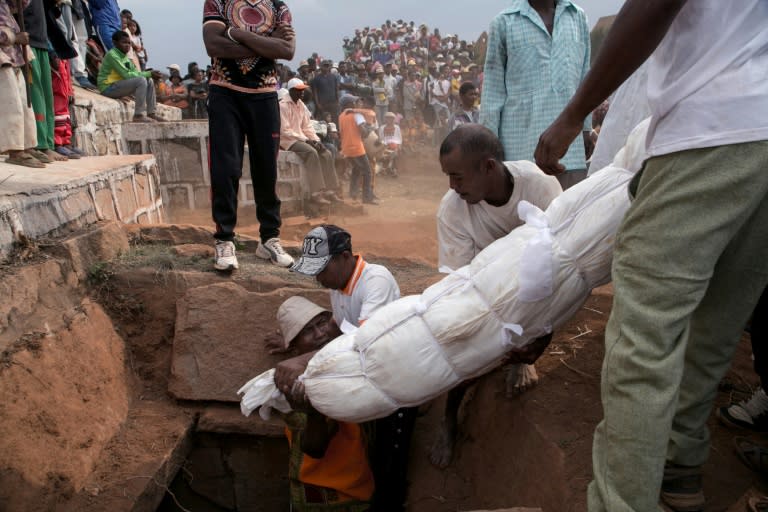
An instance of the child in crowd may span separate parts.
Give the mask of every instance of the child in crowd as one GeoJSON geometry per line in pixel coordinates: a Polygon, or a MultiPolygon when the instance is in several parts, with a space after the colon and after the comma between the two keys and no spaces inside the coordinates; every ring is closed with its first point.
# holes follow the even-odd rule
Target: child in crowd
{"type": "Polygon", "coordinates": [[[403,141],[401,133],[400,126],[396,124],[397,116],[394,112],[387,112],[384,116],[385,124],[379,128],[379,138],[385,149],[380,159],[381,171],[385,175],[393,177],[397,177],[397,160],[399,156],[403,141]]]}
{"type": "Polygon", "coordinates": [[[114,46],[106,55],[99,71],[98,85],[102,95],[117,99],[129,96],[134,96],[135,102],[134,122],[154,122],[155,118],[156,100],[154,84],[152,80],[158,78],[162,75],[157,71],[139,71],[127,55],[131,48],[130,36],[122,31],[116,31],[112,37],[114,46]]]}
{"type": "Polygon", "coordinates": [[[80,159],[84,152],[72,147],[72,138],[73,132],[71,120],[70,107],[74,100],[74,92],[72,84],[71,67],[70,61],[59,58],[53,51],[49,53],[52,80],[52,85],[54,104],[54,143],[56,152],[70,159],[80,159]]]}

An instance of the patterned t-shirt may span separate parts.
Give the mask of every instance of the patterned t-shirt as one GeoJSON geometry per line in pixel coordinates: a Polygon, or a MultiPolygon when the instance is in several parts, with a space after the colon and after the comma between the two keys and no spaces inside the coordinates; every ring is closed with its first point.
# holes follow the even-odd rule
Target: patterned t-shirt
{"type": "MultiPolygon", "coordinates": [[[[279,23],[291,25],[292,19],[290,11],[282,0],[206,0],[204,6],[203,23],[222,23],[229,27],[242,29],[264,36],[270,36],[279,23]]],[[[276,66],[274,60],[261,57],[254,57],[242,59],[226,59],[213,57],[212,62],[212,72],[210,84],[226,87],[245,92],[277,86],[276,66]]]]}

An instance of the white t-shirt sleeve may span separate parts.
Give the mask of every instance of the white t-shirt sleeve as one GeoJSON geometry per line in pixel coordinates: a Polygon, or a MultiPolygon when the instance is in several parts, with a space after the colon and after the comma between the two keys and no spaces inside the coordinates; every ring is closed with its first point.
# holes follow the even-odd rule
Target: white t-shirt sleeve
{"type": "Polygon", "coordinates": [[[438,240],[438,263],[439,267],[447,267],[453,270],[456,270],[470,263],[478,251],[477,250],[475,243],[469,235],[460,231],[449,225],[439,217],[437,222],[438,240]]]}
{"type": "Polygon", "coordinates": [[[447,267],[456,270],[468,264],[479,251],[471,233],[466,230],[468,213],[465,202],[458,197],[454,191],[450,190],[442,198],[437,215],[438,263],[440,267],[447,267]]]}
{"type": "Polygon", "coordinates": [[[365,284],[366,288],[366,292],[358,320],[358,324],[361,325],[379,308],[399,298],[399,290],[396,283],[393,278],[382,275],[374,275],[367,279],[365,284]]]}
{"type": "Polygon", "coordinates": [[[517,200],[524,200],[534,205],[543,211],[546,210],[552,201],[563,192],[562,188],[558,181],[555,177],[547,175],[533,163],[528,161],[504,162],[515,178],[516,187],[521,186],[520,194],[514,194],[517,200]]]}

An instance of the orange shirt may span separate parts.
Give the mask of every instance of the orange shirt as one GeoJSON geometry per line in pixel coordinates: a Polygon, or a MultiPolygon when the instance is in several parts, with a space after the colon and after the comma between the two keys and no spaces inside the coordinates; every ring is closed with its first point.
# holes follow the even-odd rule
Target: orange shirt
{"type": "MultiPolygon", "coordinates": [[[[369,501],[373,494],[375,485],[372,472],[370,468],[360,425],[352,423],[338,422],[338,431],[331,440],[324,455],[321,459],[316,459],[302,453],[302,459],[297,479],[304,484],[336,490],[340,501],[369,501]]],[[[294,437],[292,429],[285,429],[290,445],[294,437]]],[[[291,447],[291,453],[295,453],[295,447],[291,447]]],[[[292,479],[297,476],[292,474],[292,479]]]]}
{"type": "MultiPolygon", "coordinates": [[[[177,95],[181,96],[188,97],[188,93],[187,88],[182,83],[177,86],[168,86],[166,90],[166,94],[171,95],[177,95]]],[[[169,98],[169,99],[163,102],[165,105],[172,106],[179,108],[184,109],[188,108],[189,104],[186,99],[174,100],[169,98]]]]}
{"type": "Polygon", "coordinates": [[[362,156],[366,154],[359,128],[356,119],[357,112],[347,109],[339,117],[339,129],[341,141],[341,151],[345,157],[352,158],[362,156]]]}

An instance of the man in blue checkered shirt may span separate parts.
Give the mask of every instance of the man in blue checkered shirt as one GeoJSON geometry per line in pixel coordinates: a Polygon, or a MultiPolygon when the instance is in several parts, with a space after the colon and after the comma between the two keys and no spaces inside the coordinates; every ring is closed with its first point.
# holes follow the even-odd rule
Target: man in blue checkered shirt
{"type": "MultiPolygon", "coordinates": [[[[510,6],[495,17],[490,26],[480,118],[481,123],[497,134],[504,146],[506,160],[532,160],[539,135],[563,110],[589,69],[590,57],[590,36],[586,16],[582,9],[569,0],[513,0],[510,6]]],[[[586,154],[585,145],[589,144],[590,117],[584,120],[584,143],[578,140],[571,145],[562,162],[568,172],[557,176],[564,190],[586,177],[586,154]]]]}

